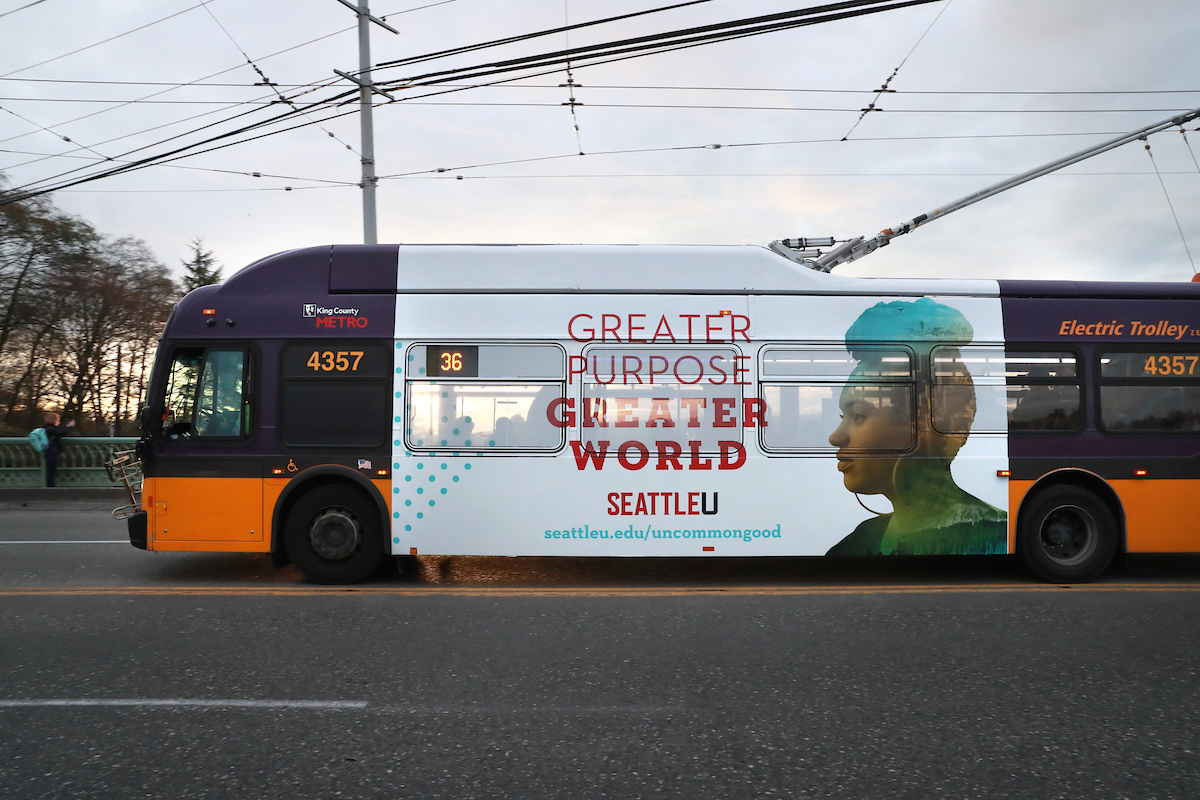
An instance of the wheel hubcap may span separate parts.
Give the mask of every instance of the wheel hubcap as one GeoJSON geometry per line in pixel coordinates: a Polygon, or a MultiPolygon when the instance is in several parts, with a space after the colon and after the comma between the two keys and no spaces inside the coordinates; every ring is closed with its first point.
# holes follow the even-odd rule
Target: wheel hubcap
{"type": "Polygon", "coordinates": [[[1084,562],[1092,555],[1098,545],[1098,526],[1093,517],[1085,510],[1077,506],[1061,506],[1048,514],[1041,525],[1040,540],[1044,551],[1055,562],[1064,566],[1073,566],[1084,562]]]}
{"type": "Polygon", "coordinates": [[[331,561],[344,561],[356,552],[363,542],[363,534],[360,522],[350,511],[342,508],[329,508],[322,511],[314,518],[310,527],[310,541],[314,551],[322,558],[331,561]]]}

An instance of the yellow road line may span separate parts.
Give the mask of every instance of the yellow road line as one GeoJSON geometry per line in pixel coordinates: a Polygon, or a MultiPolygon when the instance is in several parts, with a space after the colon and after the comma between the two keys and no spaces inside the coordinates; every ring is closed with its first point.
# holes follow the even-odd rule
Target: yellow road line
{"type": "Polygon", "coordinates": [[[662,597],[714,595],[721,596],[862,595],[899,594],[1023,593],[1070,592],[1200,592],[1200,583],[1165,583],[1161,584],[1086,584],[1068,585],[1046,584],[961,584],[853,586],[774,586],[680,587],[591,587],[567,588],[446,586],[406,587],[223,586],[193,587],[116,586],[112,587],[37,587],[0,589],[0,597],[43,596],[313,596],[331,595],[352,596],[374,595],[428,597],[449,596],[482,597],[662,597]]]}

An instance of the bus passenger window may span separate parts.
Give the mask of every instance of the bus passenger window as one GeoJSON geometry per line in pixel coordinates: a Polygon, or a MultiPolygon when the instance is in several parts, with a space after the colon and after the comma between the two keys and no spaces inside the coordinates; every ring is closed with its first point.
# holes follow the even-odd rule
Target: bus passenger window
{"type": "Polygon", "coordinates": [[[1067,352],[1010,352],[1006,353],[1007,408],[1008,423],[1010,431],[1030,431],[1049,432],[1078,430],[1082,426],[1081,403],[1081,389],[1075,354],[1067,352]]]}
{"type": "Polygon", "coordinates": [[[739,352],[725,347],[635,347],[586,349],[574,378],[581,384],[578,413],[581,443],[597,449],[604,440],[611,442],[613,452],[625,442],[638,442],[650,452],[673,450],[672,444],[684,453],[720,454],[723,442],[743,442],[745,404],[743,400],[744,363],[738,360],[739,352]]]}
{"type": "Polygon", "coordinates": [[[557,422],[562,411],[552,419],[565,397],[565,351],[558,345],[532,342],[501,344],[448,342],[413,345],[407,353],[405,438],[409,449],[442,449],[495,452],[504,451],[556,451],[564,445],[565,434],[557,422]]]}
{"type": "Polygon", "coordinates": [[[854,381],[850,382],[815,384],[762,384],[762,395],[767,407],[766,425],[761,432],[764,448],[770,451],[830,452],[851,449],[867,452],[884,451],[905,451],[913,447],[915,428],[913,421],[913,388],[907,384],[880,384],[854,381]],[[868,435],[848,435],[848,430],[870,430],[868,435]]]}
{"type": "Polygon", "coordinates": [[[853,353],[841,348],[768,347],[763,351],[761,396],[766,405],[766,425],[759,430],[763,448],[770,452],[829,453],[854,450],[865,454],[906,451],[914,447],[916,437],[914,379],[911,354],[906,348],[858,347],[853,353]]]}
{"type": "Polygon", "coordinates": [[[1200,432],[1200,369],[1195,369],[1200,357],[1196,351],[1165,349],[1150,351],[1106,353],[1100,357],[1100,419],[1102,428],[1109,432],[1200,432]]]}
{"type": "Polygon", "coordinates": [[[385,446],[390,436],[392,350],[386,343],[368,340],[317,340],[291,343],[281,353],[280,413],[278,423],[282,443],[288,447],[351,448],[375,449],[385,446]]]}
{"type": "Polygon", "coordinates": [[[550,422],[547,413],[555,400],[563,397],[562,383],[534,385],[423,382],[413,381],[408,384],[408,438],[410,446],[422,448],[554,450],[562,446],[562,432],[550,422]]]}
{"type": "Polygon", "coordinates": [[[249,429],[249,403],[244,391],[248,358],[245,350],[182,348],[175,352],[170,368],[164,399],[161,433],[166,439],[219,438],[245,437],[249,429]]]}
{"type": "Polygon", "coordinates": [[[946,434],[961,434],[990,432],[1003,433],[1007,428],[1006,410],[1008,403],[1006,377],[1008,368],[1005,351],[1000,348],[981,346],[958,347],[950,346],[939,346],[932,351],[930,358],[932,381],[931,405],[932,411],[932,426],[936,431],[946,434]]]}

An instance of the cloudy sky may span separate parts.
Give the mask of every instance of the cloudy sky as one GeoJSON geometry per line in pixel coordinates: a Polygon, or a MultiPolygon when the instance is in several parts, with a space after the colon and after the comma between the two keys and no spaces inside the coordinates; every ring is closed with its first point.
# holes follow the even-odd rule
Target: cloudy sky
{"type": "MultiPolygon", "coordinates": [[[[379,189],[379,239],[384,242],[480,242],[762,244],[781,237],[867,235],[1062,155],[1200,105],[1200,10],[1192,0],[942,0],[867,16],[573,70],[578,106],[572,119],[565,72],[431,96],[429,88],[403,88],[375,108],[377,170],[379,189]],[[875,111],[856,123],[879,86],[903,62],[875,111]]],[[[334,0],[0,0],[0,168],[12,186],[90,174],[103,160],[152,156],[280,113],[276,91],[297,102],[321,101],[349,88],[332,70],[352,71],[358,62],[354,14],[334,0]]],[[[1191,150],[1177,129],[1150,137],[1154,162],[1137,142],[960,211],[838,271],[856,275],[1188,280],[1193,272],[1183,240],[1200,263],[1200,120],[1187,125],[1191,150]]],[[[54,192],[54,202],[113,235],[142,237],[169,266],[188,256],[188,240],[201,236],[230,272],[261,256],[298,246],[362,242],[358,117],[351,107],[316,105],[298,129],[54,192]]],[[[669,5],[671,0],[374,0],[371,10],[401,32],[372,31],[372,61],[378,63],[669,5]]],[[[806,7],[787,0],[711,0],[681,8],[419,64],[376,70],[379,81],[806,7]]]]}

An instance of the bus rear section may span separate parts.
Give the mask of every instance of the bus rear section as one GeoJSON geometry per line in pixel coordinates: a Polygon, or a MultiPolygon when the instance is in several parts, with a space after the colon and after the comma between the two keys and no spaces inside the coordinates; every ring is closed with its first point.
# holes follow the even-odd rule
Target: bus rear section
{"type": "Polygon", "coordinates": [[[1020,510],[1013,521],[1012,544],[1035,573],[1050,580],[1091,580],[1103,570],[1110,553],[1183,553],[1200,551],[1200,337],[1200,296],[1194,284],[1061,284],[1030,282],[1001,282],[1008,348],[1043,360],[1010,387],[1011,506],[1020,510]]]}

